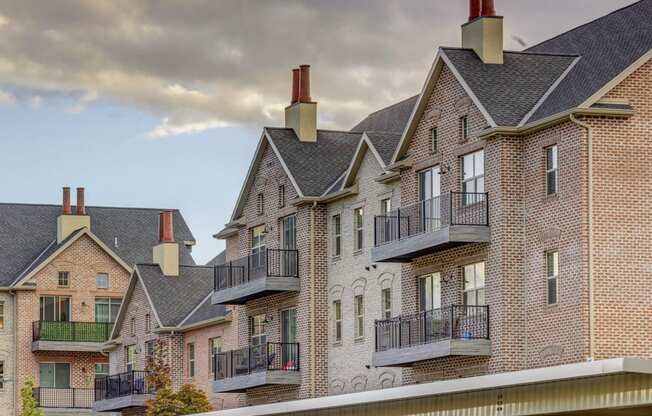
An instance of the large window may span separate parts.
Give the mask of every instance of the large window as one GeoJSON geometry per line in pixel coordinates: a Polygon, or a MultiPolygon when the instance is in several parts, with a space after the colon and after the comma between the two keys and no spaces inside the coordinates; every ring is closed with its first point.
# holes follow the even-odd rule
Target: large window
{"type": "MultiPolygon", "coordinates": [[[[484,178],[484,151],[481,150],[476,152],[469,154],[463,156],[463,174],[462,191],[466,193],[485,193],[484,178]]],[[[476,202],[478,199],[471,196],[468,199],[469,202],[476,202]]]]}
{"type": "Polygon", "coordinates": [[[219,337],[215,337],[217,338],[213,338],[209,339],[209,366],[211,374],[214,374],[215,371],[213,367],[213,362],[215,354],[220,353],[222,350],[222,339],[219,337]]]}
{"type": "Polygon", "coordinates": [[[260,345],[264,345],[266,342],[265,321],[266,319],[265,314],[261,314],[250,317],[250,327],[251,341],[251,345],[255,346],[260,345]]]}
{"type": "Polygon", "coordinates": [[[45,321],[70,321],[71,317],[71,301],[70,297],[56,296],[40,296],[40,320],[45,321]]]}
{"type": "Polygon", "coordinates": [[[363,208],[357,208],[353,210],[354,239],[354,251],[359,251],[363,249],[364,240],[363,219],[363,208]]]}
{"type": "Polygon", "coordinates": [[[332,217],[332,223],[333,245],[333,256],[337,257],[341,255],[341,218],[340,214],[337,214],[332,217]]]}
{"type": "Polygon", "coordinates": [[[381,290],[381,296],[382,314],[384,319],[390,319],[392,316],[391,288],[386,288],[381,290]]]}
{"type": "Polygon", "coordinates": [[[109,363],[95,363],[95,377],[97,378],[107,376],[109,375],[109,363]]]}
{"type": "Polygon", "coordinates": [[[547,273],[546,271],[547,283],[547,301],[548,305],[552,305],[557,304],[558,300],[558,284],[559,266],[558,251],[553,251],[546,253],[546,265],[547,273]]]}
{"type": "Polygon", "coordinates": [[[42,387],[62,389],[70,389],[70,363],[39,363],[39,386],[42,387]]]}
{"type": "Polygon", "coordinates": [[[546,193],[549,195],[556,194],[558,191],[558,145],[553,145],[545,148],[546,162],[546,193]]]}
{"type": "Polygon", "coordinates": [[[126,364],[126,368],[127,372],[135,371],[136,370],[137,362],[137,349],[136,345],[130,345],[125,347],[126,364]]]}
{"type": "Polygon", "coordinates": [[[122,300],[121,298],[95,298],[95,322],[106,322],[110,323],[115,322],[122,300]]]}
{"type": "Polygon", "coordinates": [[[192,378],[195,376],[195,345],[194,343],[191,343],[187,344],[187,360],[188,376],[192,378]]]}
{"type": "Polygon", "coordinates": [[[265,244],[265,225],[262,225],[252,228],[251,233],[251,268],[257,268],[265,266],[265,257],[266,253],[265,244]]]}
{"type": "Polygon", "coordinates": [[[441,278],[440,273],[432,273],[419,277],[418,281],[419,307],[419,312],[425,312],[441,308],[441,278]]]}
{"type": "Polygon", "coordinates": [[[360,339],[364,337],[364,301],[362,295],[356,295],[354,298],[354,308],[355,322],[354,335],[355,339],[360,339]]]}
{"type": "Polygon", "coordinates": [[[483,262],[467,265],[463,267],[464,283],[464,304],[466,305],[473,306],[486,305],[485,292],[485,263],[483,262]]]}
{"type": "Polygon", "coordinates": [[[334,338],[335,342],[340,342],[342,338],[342,310],[341,299],[333,301],[334,325],[334,338]]]}

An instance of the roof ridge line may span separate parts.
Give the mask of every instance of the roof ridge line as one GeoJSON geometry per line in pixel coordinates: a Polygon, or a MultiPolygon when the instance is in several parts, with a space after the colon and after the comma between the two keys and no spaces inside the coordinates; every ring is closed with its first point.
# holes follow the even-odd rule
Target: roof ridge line
{"type": "MultiPolygon", "coordinates": [[[[578,57],[583,56],[579,54],[567,53],[543,52],[539,52],[523,50],[524,51],[503,50],[504,53],[514,54],[533,55],[553,56],[572,57],[578,57]]],[[[451,50],[468,51],[473,52],[473,48],[452,47],[448,47],[442,46],[441,48],[445,50],[451,50]]]]}
{"type": "Polygon", "coordinates": [[[604,15],[598,17],[592,20],[580,25],[567,30],[547,39],[540,42],[527,48],[526,50],[534,48],[552,40],[556,39],[562,36],[596,22],[609,16],[613,14],[618,13],[624,10],[634,6],[647,0],[640,0],[633,3],[612,11],[604,15]]]}
{"type": "Polygon", "coordinates": [[[412,95],[399,101],[382,108],[379,109],[368,114],[365,118],[367,118],[372,115],[391,108],[399,105],[409,100],[419,96],[419,93],[412,95]]]}
{"type": "MultiPolygon", "coordinates": [[[[150,210],[154,211],[169,210],[180,211],[180,208],[162,208],[138,207],[118,206],[96,205],[86,205],[86,208],[94,208],[117,209],[142,210],[150,210]]],[[[9,205],[29,206],[52,207],[61,207],[61,204],[45,203],[32,203],[10,202],[0,202],[0,205],[8,206],[9,205]]],[[[77,207],[74,203],[71,207],[77,207]]]]}

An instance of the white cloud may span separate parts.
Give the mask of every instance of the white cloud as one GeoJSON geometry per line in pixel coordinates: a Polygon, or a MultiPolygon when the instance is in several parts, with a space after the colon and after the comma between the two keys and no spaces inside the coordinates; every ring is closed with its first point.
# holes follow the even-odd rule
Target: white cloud
{"type": "Polygon", "coordinates": [[[9,23],[8,19],[4,16],[0,14],[0,29],[4,26],[8,24],[9,23]]]}
{"type": "Polygon", "coordinates": [[[185,123],[177,124],[170,122],[169,118],[164,118],[161,123],[151,131],[147,133],[147,137],[154,139],[158,139],[170,136],[199,133],[210,129],[226,127],[230,126],[230,124],[219,120],[208,120],[197,122],[185,123]]]}
{"type": "Polygon", "coordinates": [[[1,90],[0,91],[0,105],[12,105],[15,103],[16,99],[14,95],[12,93],[1,90]]]}
{"type": "Polygon", "coordinates": [[[32,96],[30,100],[30,104],[32,108],[37,109],[41,107],[43,103],[44,100],[42,96],[38,95],[34,95],[36,96],[32,96]]]}

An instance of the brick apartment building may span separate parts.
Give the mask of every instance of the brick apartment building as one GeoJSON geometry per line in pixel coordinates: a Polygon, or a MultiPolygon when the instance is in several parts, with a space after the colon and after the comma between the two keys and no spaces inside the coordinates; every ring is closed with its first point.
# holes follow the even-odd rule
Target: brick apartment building
{"type": "MultiPolygon", "coordinates": [[[[337,353],[338,336],[355,337],[370,313],[357,303],[358,290],[377,270],[401,263],[399,305],[390,305],[391,318],[375,317],[370,373],[377,377],[386,369],[400,371],[402,387],[224,411],[221,416],[289,414],[486,414],[522,415],[529,414],[647,414],[652,412],[652,373],[649,332],[651,301],[642,288],[650,278],[650,229],[646,224],[652,133],[652,0],[641,1],[519,52],[503,51],[503,18],[496,15],[492,0],[470,0],[469,21],[462,26],[462,48],[441,47],[389,158],[378,151],[384,173],[372,172],[363,156],[347,164],[358,179],[340,180],[320,194],[307,199],[298,192],[292,206],[326,207],[324,244],[298,244],[325,261],[328,298],[308,303],[317,319],[328,313],[330,329],[325,330],[321,319],[314,325],[329,336],[329,369],[347,380],[352,391],[361,385],[359,366],[366,364],[354,341],[347,346],[348,364],[337,353]],[[369,256],[350,260],[352,271],[347,280],[332,259],[334,250],[367,238],[366,229],[373,223],[374,243],[369,256]],[[342,287],[348,288],[348,309],[336,303],[342,287]],[[381,184],[390,186],[392,207],[382,204],[390,190],[372,191],[381,184]],[[336,220],[340,203],[350,212],[336,220]],[[365,211],[377,212],[372,221],[364,217],[365,211]],[[376,176],[373,185],[364,178],[376,176]]],[[[272,170],[260,175],[259,165],[302,181],[328,163],[328,154],[316,163],[299,139],[303,131],[286,115],[294,152],[282,153],[290,147],[266,128],[260,145],[270,157],[257,156],[239,202],[251,210],[237,209],[229,226],[217,236],[227,236],[227,253],[249,254],[253,226],[265,224],[266,239],[278,234],[276,204],[280,187],[272,170]],[[300,160],[306,168],[293,170],[300,160]]],[[[281,302],[269,295],[263,322],[278,323],[276,314],[266,315],[281,302]]],[[[341,393],[346,382],[329,376],[329,394],[341,393]]],[[[353,138],[360,147],[375,148],[372,133],[353,138]]],[[[268,386],[265,391],[277,401],[285,388],[268,386]]],[[[371,297],[382,297],[383,283],[378,279],[371,297]]],[[[249,301],[236,312],[251,317],[249,301]]],[[[320,381],[327,376],[317,366],[320,381]]],[[[329,166],[328,173],[343,172],[329,166]]],[[[382,380],[372,388],[387,386],[382,380]]]]}
{"type": "Polygon", "coordinates": [[[169,366],[173,390],[184,384],[194,384],[205,391],[214,409],[236,407],[240,401],[237,394],[212,394],[212,382],[214,378],[213,355],[233,343],[230,327],[230,314],[224,306],[211,304],[215,267],[224,262],[224,254],[219,255],[206,266],[180,263],[180,248],[174,237],[172,211],[165,211],[160,214],[159,243],[151,248],[153,263],[137,263],[129,280],[128,286],[109,341],[103,347],[109,353],[110,375],[95,378],[95,399],[93,410],[99,412],[120,412],[124,415],[133,414],[144,414],[146,400],[152,397],[156,392],[148,386],[147,363],[149,359],[160,358],[169,366]]]}
{"type": "MultiPolygon", "coordinates": [[[[77,188],[77,206],[70,205],[70,188],[64,188],[62,205],[0,204],[0,339],[0,405],[6,415],[17,414],[20,408],[20,389],[27,378],[34,379],[36,399],[47,415],[65,412],[90,413],[94,395],[93,386],[95,376],[109,373],[109,359],[101,353],[101,346],[108,338],[127,287],[133,263],[151,260],[151,247],[157,240],[157,223],[159,210],[153,209],[85,206],[84,188],[77,188]]],[[[172,213],[177,232],[176,238],[180,243],[180,254],[185,261],[192,262],[190,251],[195,239],[178,211],[172,213]]]]}

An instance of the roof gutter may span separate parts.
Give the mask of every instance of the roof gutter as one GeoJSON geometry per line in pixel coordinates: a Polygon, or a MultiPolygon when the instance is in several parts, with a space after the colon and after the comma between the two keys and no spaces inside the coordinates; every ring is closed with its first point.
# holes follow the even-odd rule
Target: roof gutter
{"type": "Polygon", "coordinates": [[[571,120],[571,116],[604,116],[628,118],[635,114],[634,109],[624,108],[572,108],[572,109],[526,124],[521,127],[499,126],[488,129],[479,135],[477,139],[488,139],[492,137],[500,135],[521,136],[530,134],[561,122],[571,120]]]}
{"type": "Polygon", "coordinates": [[[358,193],[358,184],[356,183],[349,187],[343,189],[334,193],[324,196],[317,197],[307,196],[302,197],[294,199],[291,204],[295,206],[324,203],[329,203],[351,195],[354,195],[358,193]]]}

